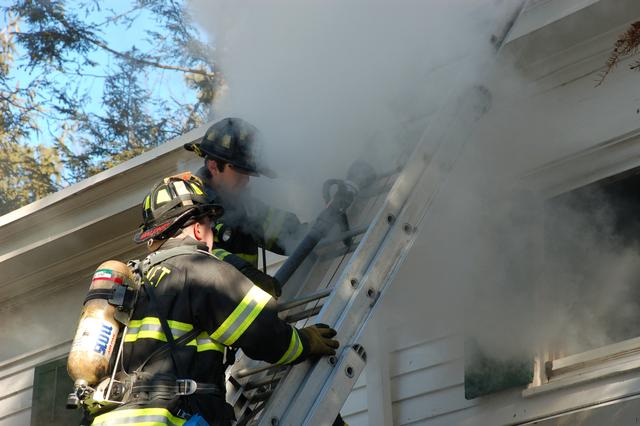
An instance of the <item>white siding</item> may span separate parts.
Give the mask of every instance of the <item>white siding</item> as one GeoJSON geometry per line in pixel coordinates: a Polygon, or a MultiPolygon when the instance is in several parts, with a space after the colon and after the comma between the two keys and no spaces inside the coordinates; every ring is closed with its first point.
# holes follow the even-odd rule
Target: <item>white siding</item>
{"type": "Polygon", "coordinates": [[[70,341],[64,343],[32,352],[0,363],[0,426],[24,426],[30,424],[30,420],[35,366],[62,356],[68,352],[70,341]]]}

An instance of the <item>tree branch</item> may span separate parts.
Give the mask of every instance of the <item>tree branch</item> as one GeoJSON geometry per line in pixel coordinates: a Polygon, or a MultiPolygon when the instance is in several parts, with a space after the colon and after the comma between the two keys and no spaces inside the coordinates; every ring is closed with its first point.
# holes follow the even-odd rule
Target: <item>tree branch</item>
{"type": "Polygon", "coordinates": [[[97,46],[119,57],[129,61],[162,69],[172,70],[187,73],[197,74],[212,78],[215,77],[215,73],[210,72],[201,69],[178,66],[163,64],[156,61],[152,61],[136,57],[126,53],[114,50],[105,43],[99,40],[87,38],[88,41],[97,46]]]}
{"type": "Polygon", "coordinates": [[[205,70],[194,68],[163,64],[156,61],[152,61],[134,56],[127,53],[118,51],[110,47],[105,43],[100,40],[78,32],[76,30],[63,16],[60,16],[53,11],[49,5],[47,5],[51,16],[64,26],[64,28],[79,35],[89,42],[118,57],[132,62],[144,65],[151,66],[161,69],[172,70],[187,73],[197,74],[212,78],[215,78],[215,73],[209,72],[205,70]]]}

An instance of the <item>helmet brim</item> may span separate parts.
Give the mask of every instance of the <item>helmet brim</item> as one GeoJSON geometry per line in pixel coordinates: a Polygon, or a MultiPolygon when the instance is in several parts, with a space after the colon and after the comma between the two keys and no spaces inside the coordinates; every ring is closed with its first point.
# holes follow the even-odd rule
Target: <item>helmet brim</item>
{"type": "Polygon", "coordinates": [[[200,148],[201,140],[200,141],[194,142],[185,143],[182,147],[188,151],[190,151],[195,153],[199,156],[205,159],[206,155],[200,148]]]}
{"type": "Polygon", "coordinates": [[[230,158],[225,157],[218,154],[214,154],[206,151],[201,148],[201,139],[200,141],[187,143],[183,145],[184,149],[190,151],[203,158],[210,158],[223,161],[232,165],[244,173],[255,177],[264,176],[270,178],[276,178],[277,174],[271,169],[260,165],[250,169],[245,167],[240,166],[230,158]]]}
{"type": "Polygon", "coordinates": [[[134,235],[133,239],[135,243],[142,243],[152,239],[164,239],[171,238],[178,231],[191,219],[208,215],[215,219],[220,217],[224,212],[223,206],[217,204],[203,204],[187,210],[175,217],[163,221],[146,230],[142,224],[134,235]]]}

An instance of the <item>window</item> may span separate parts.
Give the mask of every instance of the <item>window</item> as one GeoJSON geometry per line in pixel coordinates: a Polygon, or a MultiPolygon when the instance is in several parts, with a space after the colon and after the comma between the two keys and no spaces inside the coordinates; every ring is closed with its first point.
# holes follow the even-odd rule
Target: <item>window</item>
{"type": "MultiPolygon", "coordinates": [[[[564,386],[630,370],[640,368],[640,168],[636,168],[548,199],[541,215],[544,219],[539,232],[542,236],[542,259],[534,267],[542,271],[540,282],[530,283],[533,288],[531,306],[541,320],[531,325],[540,329],[531,334],[540,338],[540,353],[501,359],[486,356],[475,342],[469,340],[465,346],[465,394],[468,399],[511,388],[529,386],[524,395],[560,386],[564,386]]],[[[511,277],[515,277],[514,271],[505,271],[511,277]]]]}
{"type": "Polygon", "coordinates": [[[558,335],[560,341],[553,343],[555,357],[571,355],[640,336],[640,170],[635,169],[561,195],[549,201],[545,226],[545,255],[544,264],[547,282],[545,299],[558,300],[566,316],[567,326],[558,335]]]}
{"type": "MultiPolygon", "coordinates": [[[[562,314],[556,330],[546,342],[538,360],[542,367],[537,372],[538,384],[545,384],[547,389],[604,377],[640,367],[640,167],[557,196],[548,201],[545,224],[545,283],[542,299],[548,303],[555,303],[562,314]]],[[[536,393],[537,389],[529,389],[524,395],[536,393]]]]}
{"type": "Polygon", "coordinates": [[[32,403],[31,426],[40,426],[44,425],[53,426],[65,426],[79,424],[82,416],[80,410],[70,410],[65,407],[68,395],[73,389],[73,382],[67,373],[66,365],[68,359],[65,357],[35,367],[32,403]]]}

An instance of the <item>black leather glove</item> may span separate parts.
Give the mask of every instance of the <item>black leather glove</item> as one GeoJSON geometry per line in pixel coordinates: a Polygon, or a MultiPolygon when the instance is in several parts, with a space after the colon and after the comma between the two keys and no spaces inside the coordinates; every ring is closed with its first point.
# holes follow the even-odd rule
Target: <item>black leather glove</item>
{"type": "Polygon", "coordinates": [[[239,270],[244,275],[250,280],[257,286],[271,295],[276,298],[280,296],[282,291],[282,286],[279,281],[275,278],[269,275],[264,273],[258,269],[252,266],[246,266],[239,270]]]}
{"type": "Polygon", "coordinates": [[[314,356],[335,355],[336,351],[335,351],[339,346],[339,341],[331,339],[337,335],[336,331],[328,326],[329,325],[319,323],[317,324],[305,327],[299,330],[299,335],[309,344],[307,356],[314,356]]]}

